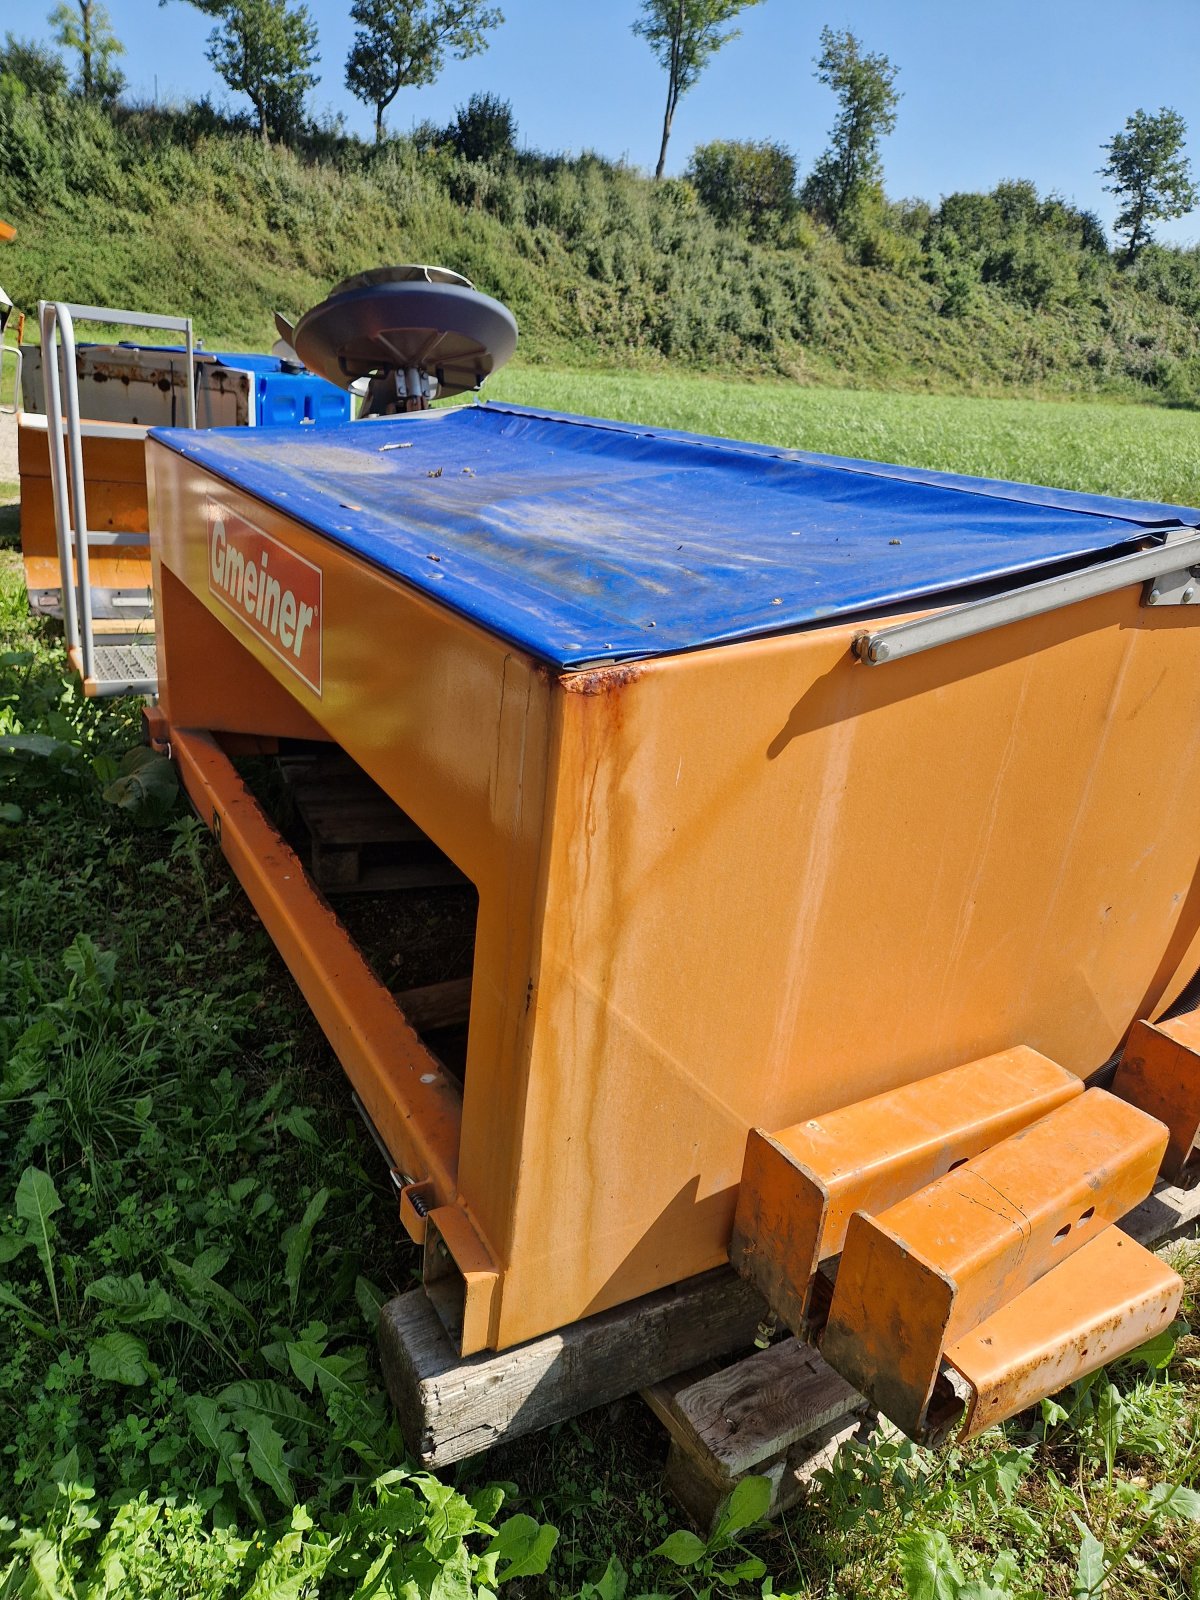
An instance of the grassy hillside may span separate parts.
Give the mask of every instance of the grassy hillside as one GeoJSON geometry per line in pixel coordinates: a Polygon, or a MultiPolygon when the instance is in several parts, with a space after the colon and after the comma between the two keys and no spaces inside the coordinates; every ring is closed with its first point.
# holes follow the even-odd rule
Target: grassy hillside
{"type": "Polygon", "coordinates": [[[523,362],[652,369],[679,364],[740,376],[773,373],[812,383],[996,393],[1018,388],[1064,394],[1128,394],[1190,404],[1200,393],[1200,261],[1181,252],[1152,252],[1134,273],[1119,272],[1101,247],[1061,225],[1078,216],[1018,185],[954,208],[887,207],[851,240],[841,242],[802,212],[781,221],[765,244],[715,222],[686,181],[654,182],[593,156],[568,161],[524,154],[493,167],[399,139],[378,150],[335,138],[301,155],[224,129],[201,107],[184,114],[100,110],[71,99],[45,100],[0,76],[0,213],[19,225],[19,240],[0,257],[0,279],[26,311],[45,296],[191,313],[210,344],[263,349],[273,339],[272,310],[302,311],[347,272],[389,260],[426,260],[450,264],[511,305],[521,321],[523,362]]]}

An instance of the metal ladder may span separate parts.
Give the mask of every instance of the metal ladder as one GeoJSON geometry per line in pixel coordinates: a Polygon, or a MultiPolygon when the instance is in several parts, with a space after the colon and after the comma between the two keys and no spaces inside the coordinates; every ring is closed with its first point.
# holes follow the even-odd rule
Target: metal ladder
{"type": "Polygon", "coordinates": [[[126,438],[139,436],[138,425],[81,421],[74,324],[79,320],[183,334],[186,346],[187,374],[187,427],[196,428],[195,356],[192,319],[43,300],[38,306],[46,396],[46,413],[53,500],[62,589],[64,626],[68,652],[83,681],[85,694],[95,697],[157,693],[157,668],[154,641],[98,644],[93,620],[89,557],[92,547],[149,546],[149,535],[141,532],[95,531],[88,527],[82,440],[86,438],[126,438]]]}

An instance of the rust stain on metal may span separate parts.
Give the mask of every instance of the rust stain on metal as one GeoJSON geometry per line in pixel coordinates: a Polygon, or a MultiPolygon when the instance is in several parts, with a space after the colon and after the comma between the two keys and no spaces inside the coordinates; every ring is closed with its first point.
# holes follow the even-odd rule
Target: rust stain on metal
{"type": "Polygon", "coordinates": [[[564,692],[583,695],[606,695],[620,691],[628,687],[642,676],[643,669],[634,662],[581,671],[564,675],[560,681],[564,692]]]}

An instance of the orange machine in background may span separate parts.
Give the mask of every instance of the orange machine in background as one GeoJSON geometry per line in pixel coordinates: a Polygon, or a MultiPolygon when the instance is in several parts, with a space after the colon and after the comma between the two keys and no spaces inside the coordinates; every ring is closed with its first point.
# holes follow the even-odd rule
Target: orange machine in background
{"type": "Polygon", "coordinates": [[[153,692],[156,684],[144,439],[151,426],[240,427],[342,421],[350,416],[350,395],[278,357],[212,354],[195,348],[190,319],[45,302],[40,308],[42,346],[22,346],[17,410],[22,552],[29,601],[34,611],[64,619],[71,657],[88,693],[153,692]],[[127,343],[75,344],[74,327],[78,320],[176,333],[184,342],[174,347],[127,343]],[[86,529],[86,585],[78,561],[80,509],[86,529]],[[42,361],[45,348],[58,351],[57,366],[48,374],[42,361]],[[51,427],[58,392],[61,427],[51,427]]]}

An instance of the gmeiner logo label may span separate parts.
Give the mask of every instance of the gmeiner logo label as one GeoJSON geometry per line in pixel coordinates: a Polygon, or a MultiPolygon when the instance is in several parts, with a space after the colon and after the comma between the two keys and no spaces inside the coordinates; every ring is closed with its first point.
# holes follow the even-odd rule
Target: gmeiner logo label
{"type": "Polygon", "coordinates": [[[210,593],[315,692],[322,694],[322,570],[212,497],[208,498],[208,586],[210,593]]]}

